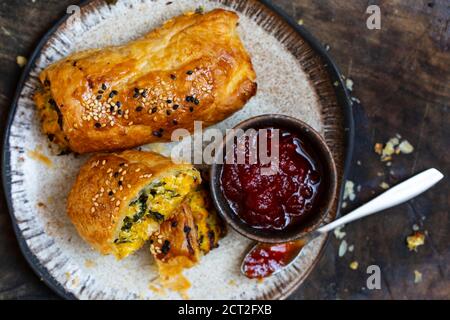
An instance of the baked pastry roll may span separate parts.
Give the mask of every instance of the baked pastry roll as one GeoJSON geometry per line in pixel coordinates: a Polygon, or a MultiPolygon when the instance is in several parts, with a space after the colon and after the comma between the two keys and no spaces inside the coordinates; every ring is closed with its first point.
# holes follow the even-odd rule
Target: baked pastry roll
{"type": "Polygon", "coordinates": [[[158,266],[161,282],[163,287],[182,292],[191,286],[189,282],[183,275],[182,271],[195,265],[199,260],[202,254],[206,254],[211,250],[217,247],[219,239],[224,236],[225,230],[223,223],[218,217],[215,211],[210,205],[206,191],[200,187],[189,194],[184,202],[169,219],[162,223],[159,231],[153,234],[150,241],[150,251],[154,257],[158,266]]]}
{"type": "Polygon", "coordinates": [[[234,12],[218,9],[207,13],[188,13],[168,21],[161,27],[126,45],[89,50],[73,54],[66,58],[49,66],[39,75],[43,89],[35,94],[35,101],[41,117],[43,131],[50,139],[64,148],[80,153],[126,149],[153,142],[169,141],[175,128],[183,128],[192,131],[194,120],[202,121],[205,127],[221,121],[240,109],[256,92],[255,74],[250,58],[243,45],[236,30],[238,16],[234,12]]]}
{"type": "Polygon", "coordinates": [[[70,218],[82,238],[103,254],[113,254],[120,259],[125,257],[137,250],[150,238],[153,233],[159,232],[161,224],[170,219],[175,212],[183,203],[187,195],[196,190],[201,181],[200,173],[190,165],[184,164],[175,164],[169,159],[155,153],[130,150],[117,154],[101,154],[93,156],[81,169],[68,198],[67,211],[70,218]]]}

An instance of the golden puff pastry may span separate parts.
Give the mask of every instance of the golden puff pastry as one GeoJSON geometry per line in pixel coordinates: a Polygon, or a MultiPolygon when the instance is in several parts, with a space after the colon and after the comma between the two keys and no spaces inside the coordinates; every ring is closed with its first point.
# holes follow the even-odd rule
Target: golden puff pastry
{"type": "Polygon", "coordinates": [[[178,128],[193,130],[193,120],[203,121],[205,127],[221,121],[242,108],[249,99],[256,94],[256,77],[250,58],[243,45],[236,30],[238,16],[234,12],[218,9],[207,13],[190,13],[174,18],[142,38],[122,46],[95,49],[76,53],[46,68],[39,76],[44,89],[35,94],[35,100],[41,116],[43,132],[52,140],[64,148],[79,153],[125,149],[148,143],[171,140],[171,133],[178,128]]]}
{"type": "Polygon", "coordinates": [[[160,225],[169,219],[183,203],[187,195],[196,190],[201,181],[200,173],[190,165],[184,164],[175,164],[169,159],[155,153],[130,150],[117,154],[101,154],[93,156],[81,169],[68,197],[67,212],[81,237],[103,254],[113,254],[120,259],[125,257],[137,250],[150,238],[152,234],[159,231],[160,225]]]}

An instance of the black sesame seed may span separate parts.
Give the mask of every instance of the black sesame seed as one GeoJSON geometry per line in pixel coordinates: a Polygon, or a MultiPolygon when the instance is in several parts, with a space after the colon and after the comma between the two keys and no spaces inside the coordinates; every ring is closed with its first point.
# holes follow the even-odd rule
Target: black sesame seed
{"type": "Polygon", "coordinates": [[[120,115],[122,115],[123,111],[122,113],[122,110],[117,110],[117,114],[120,115]]]}
{"type": "Polygon", "coordinates": [[[123,185],[123,182],[122,181],[118,181],[118,185],[121,186],[123,185]]]}
{"type": "Polygon", "coordinates": [[[112,196],[114,194],[113,191],[109,191],[108,194],[110,196],[112,196]]]}
{"type": "Polygon", "coordinates": [[[102,90],[98,90],[98,94],[103,94],[105,92],[102,90]]]}
{"type": "Polygon", "coordinates": [[[191,106],[189,109],[190,112],[193,112],[194,110],[195,109],[191,106]]]}
{"type": "Polygon", "coordinates": [[[165,255],[166,254],[170,251],[171,246],[170,245],[170,241],[166,240],[164,240],[164,242],[161,248],[161,252],[165,255]]]}
{"type": "Polygon", "coordinates": [[[101,87],[103,89],[101,90],[106,90],[107,88],[107,86],[103,83],[101,87]]]}
{"type": "Polygon", "coordinates": [[[114,96],[118,94],[119,93],[115,90],[111,91],[111,93],[109,94],[109,98],[113,98],[114,96]]]}
{"type": "Polygon", "coordinates": [[[171,73],[170,77],[172,80],[176,80],[176,75],[172,74],[171,73]]]}
{"type": "Polygon", "coordinates": [[[54,140],[55,136],[54,134],[48,134],[47,136],[50,142],[52,142],[54,140]]]}
{"type": "Polygon", "coordinates": [[[180,107],[179,106],[178,104],[174,104],[172,108],[174,109],[172,110],[176,110],[180,107]]]}
{"type": "Polygon", "coordinates": [[[111,113],[114,112],[114,107],[112,106],[110,106],[110,111],[111,113]]]}
{"type": "Polygon", "coordinates": [[[191,75],[194,73],[192,70],[188,70],[186,73],[186,74],[191,75]]]}
{"type": "Polygon", "coordinates": [[[142,97],[144,97],[144,98],[148,96],[148,91],[146,90],[145,89],[142,93],[142,97]]]}
{"type": "Polygon", "coordinates": [[[169,110],[167,110],[166,113],[169,117],[171,115],[171,111],[169,110]]]}
{"type": "Polygon", "coordinates": [[[119,172],[115,172],[114,175],[115,179],[116,178],[119,176],[119,172]]]}
{"type": "Polygon", "coordinates": [[[137,93],[139,93],[139,88],[134,88],[134,92],[137,93]]]}
{"type": "Polygon", "coordinates": [[[189,233],[191,230],[192,229],[188,226],[184,226],[183,230],[185,233],[189,233]]]}
{"type": "Polygon", "coordinates": [[[120,101],[117,101],[116,104],[117,107],[120,108],[121,108],[122,105],[120,101]]]}
{"type": "Polygon", "coordinates": [[[123,162],[122,162],[118,165],[121,167],[122,167],[126,164],[123,162]]]}
{"type": "Polygon", "coordinates": [[[157,108],[155,107],[153,107],[151,111],[152,113],[156,113],[157,112],[157,108]]]}
{"type": "Polygon", "coordinates": [[[50,86],[50,81],[47,79],[45,79],[44,84],[44,86],[50,86]]]}
{"type": "Polygon", "coordinates": [[[137,98],[141,95],[137,92],[135,92],[133,96],[133,98],[137,98]]]}
{"type": "Polygon", "coordinates": [[[153,135],[157,137],[162,137],[162,136],[161,132],[157,131],[153,131],[153,135]]]}
{"type": "Polygon", "coordinates": [[[173,228],[177,227],[178,223],[177,221],[173,221],[171,224],[171,225],[173,228]]]}
{"type": "Polygon", "coordinates": [[[138,108],[137,106],[135,110],[137,111],[135,112],[140,112],[144,109],[143,108],[142,106],[138,106],[138,108]]]}
{"type": "Polygon", "coordinates": [[[165,101],[169,104],[173,103],[172,102],[172,100],[168,99],[165,101]]]}
{"type": "Polygon", "coordinates": [[[160,132],[162,133],[164,131],[163,128],[160,128],[159,131],[160,132]]]}
{"type": "Polygon", "coordinates": [[[195,105],[199,105],[200,101],[196,98],[194,101],[195,105]]]}
{"type": "Polygon", "coordinates": [[[101,126],[102,125],[98,122],[96,122],[95,125],[96,128],[100,128],[101,126]]]}
{"type": "Polygon", "coordinates": [[[194,98],[191,96],[186,96],[186,101],[189,102],[193,102],[194,98]]]}
{"type": "Polygon", "coordinates": [[[179,124],[178,123],[178,121],[174,119],[173,118],[172,123],[175,125],[179,124]]]}
{"type": "Polygon", "coordinates": [[[96,98],[97,100],[101,100],[102,99],[102,95],[98,95],[96,98]]]}

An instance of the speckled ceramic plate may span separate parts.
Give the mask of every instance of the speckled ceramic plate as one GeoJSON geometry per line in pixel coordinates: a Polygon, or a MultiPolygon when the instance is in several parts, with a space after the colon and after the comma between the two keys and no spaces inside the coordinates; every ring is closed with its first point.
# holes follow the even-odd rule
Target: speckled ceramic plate
{"type": "MultiPolygon", "coordinates": [[[[221,7],[236,11],[240,16],[239,32],[251,55],[257,73],[258,93],[245,108],[217,126],[221,128],[229,128],[249,117],[265,113],[282,113],[302,119],[323,134],[333,151],[342,183],[351,150],[352,130],[351,105],[337,69],[321,46],[302,28],[264,1],[245,0],[175,0],[169,4],[167,0],[130,0],[106,1],[94,0],[80,5],[80,12],[63,18],[42,40],[32,57],[19,84],[5,137],[3,161],[3,180],[12,220],[23,253],[34,270],[48,285],[65,298],[94,299],[179,299],[179,293],[152,289],[158,286],[157,270],[146,248],[123,261],[116,261],[112,256],[101,256],[80,239],[65,213],[66,197],[80,167],[87,156],[58,155],[41,132],[32,96],[38,84],[37,76],[42,69],[72,52],[84,49],[123,43],[140,36],[172,17],[201,6],[206,10],[221,7]]],[[[249,241],[231,231],[220,243],[220,247],[204,257],[199,265],[184,272],[193,285],[187,295],[192,299],[277,299],[286,297],[305,279],[319,258],[327,237],[317,238],[304,249],[302,259],[283,272],[262,282],[249,280],[239,273],[239,265],[243,255],[250,245],[249,241]]],[[[145,148],[166,152],[168,146],[154,145],[145,148]]],[[[329,221],[337,215],[338,199],[336,199],[334,209],[329,215],[329,221]]]]}

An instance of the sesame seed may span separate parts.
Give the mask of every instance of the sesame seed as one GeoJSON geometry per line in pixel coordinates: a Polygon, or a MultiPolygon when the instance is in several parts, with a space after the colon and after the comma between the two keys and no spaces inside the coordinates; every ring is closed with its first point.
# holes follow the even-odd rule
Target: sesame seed
{"type": "Polygon", "coordinates": [[[189,70],[185,73],[188,75],[192,75],[194,72],[191,70],[189,70]]]}
{"type": "Polygon", "coordinates": [[[172,110],[176,110],[180,107],[179,106],[178,104],[174,104],[172,108],[174,109],[172,110]]]}
{"type": "Polygon", "coordinates": [[[134,125],[133,124],[133,121],[132,121],[127,124],[130,126],[134,125]]]}
{"type": "Polygon", "coordinates": [[[96,98],[97,100],[101,100],[102,99],[102,95],[97,95],[96,98]]]}
{"type": "Polygon", "coordinates": [[[121,108],[122,105],[120,101],[117,101],[116,104],[117,107],[120,108],[121,108]]]}
{"type": "Polygon", "coordinates": [[[128,183],[127,188],[131,188],[131,185],[129,184],[128,183]]]}
{"type": "Polygon", "coordinates": [[[199,105],[200,102],[196,97],[194,101],[195,105],[199,105]]]}
{"type": "Polygon", "coordinates": [[[119,176],[119,172],[115,172],[114,175],[115,179],[116,178],[119,176]]]}
{"type": "Polygon", "coordinates": [[[174,119],[173,118],[172,123],[175,125],[179,124],[178,123],[178,121],[174,119]]]}
{"type": "Polygon", "coordinates": [[[156,113],[157,112],[157,108],[155,107],[154,106],[151,110],[152,113],[156,113]]]}
{"type": "Polygon", "coordinates": [[[107,174],[108,173],[112,172],[112,168],[110,168],[107,170],[107,174]]]}
{"type": "Polygon", "coordinates": [[[94,213],[95,211],[95,207],[91,207],[91,213],[94,213]]]}
{"type": "Polygon", "coordinates": [[[96,121],[95,126],[96,128],[100,128],[101,126],[101,124],[97,122],[96,121]]]}
{"type": "Polygon", "coordinates": [[[106,160],[103,160],[102,163],[102,165],[105,165],[106,164],[106,160]]]}
{"type": "Polygon", "coordinates": [[[109,191],[108,194],[110,196],[112,196],[114,193],[111,191],[109,191]]]}
{"type": "Polygon", "coordinates": [[[116,206],[119,206],[121,202],[122,201],[118,200],[117,199],[116,206]]]}
{"type": "Polygon", "coordinates": [[[107,88],[106,84],[104,83],[103,82],[101,86],[102,90],[106,90],[107,88]]]}
{"type": "Polygon", "coordinates": [[[133,98],[138,98],[139,97],[139,93],[134,93],[133,96],[133,98]]]}
{"type": "Polygon", "coordinates": [[[140,168],[138,168],[134,171],[137,172],[138,172],[142,169],[140,168]]]}
{"type": "Polygon", "coordinates": [[[167,99],[166,101],[169,105],[170,103],[171,105],[172,101],[171,99],[167,99]]]}
{"type": "Polygon", "coordinates": [[[141,112],[143,109],[143,107],[141,106],[137,106],[139,107],[136,107],[135,111],[137,112],[141,112]]]}
{"type": "Polygon", "coordinates": [[[170,110],[166,110],[166,113],[169,117],[171,115],[171,111],[170,110]]]}
{"type": "Polygon", "coordinates": [[[157,137],[162,137],[162,133],[158,131],[153,131],[153,135],[157,137]]]}
{"type": "Polygon", "coordinates": [[[195,109],[191,106],[189,109],[190,112],[193,112],[194,110],[195,109]]]}
{"type": "Polygon", "coordinates": [[[172,74],[171,73],[170,77],[172,80],[176,80],[176,75],[172,74]]]}

